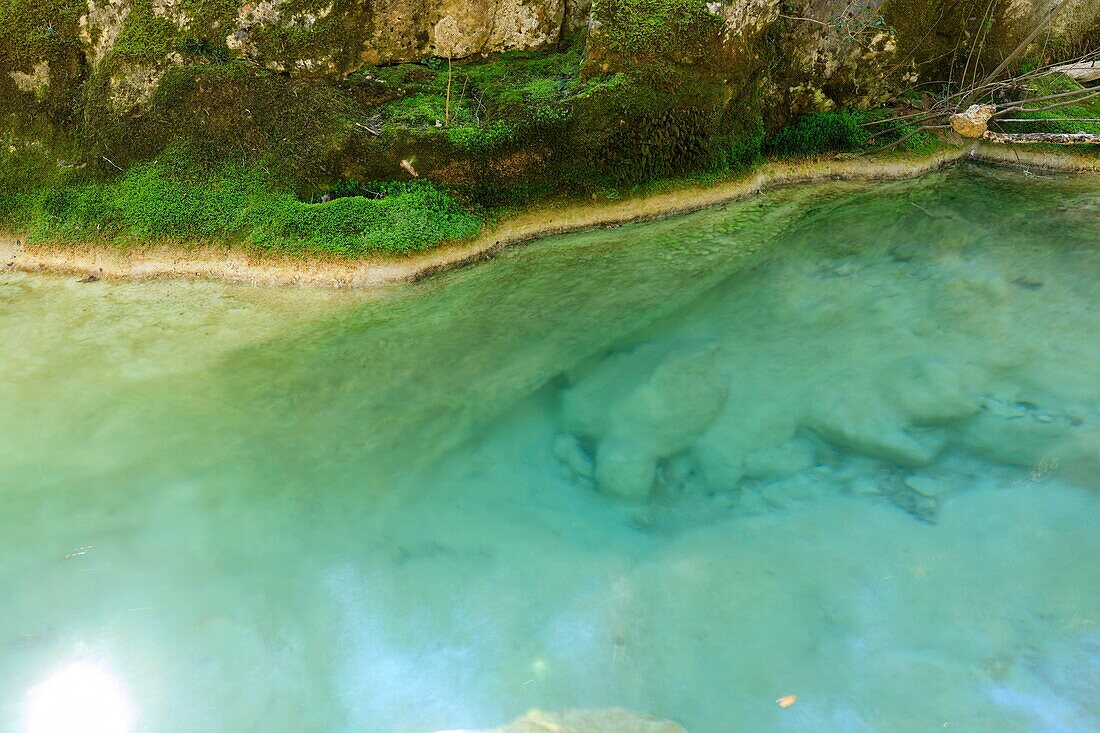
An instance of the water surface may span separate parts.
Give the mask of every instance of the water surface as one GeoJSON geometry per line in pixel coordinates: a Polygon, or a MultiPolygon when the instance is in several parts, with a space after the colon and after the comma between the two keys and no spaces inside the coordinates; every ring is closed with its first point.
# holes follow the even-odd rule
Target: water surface
{"type": "Polygon", "coordinates": [[[1100,180],[965,168],[911,182],[793,187],[676,220],[545,240],[478,266],[374,295],[177,282],[76,284],[73,278],[0,274],[0,731],[44,733],[71,714],[105,731],[353,731],[399,733],[496,726],[532,708],[625,706],[678,721],[690,731],[1100,731],[1100,278],[1100,180]]]}

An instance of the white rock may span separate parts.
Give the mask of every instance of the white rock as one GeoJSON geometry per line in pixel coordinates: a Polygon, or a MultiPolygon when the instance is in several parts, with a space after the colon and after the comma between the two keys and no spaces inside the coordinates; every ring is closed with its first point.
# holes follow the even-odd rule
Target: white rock
{"type": "Polygon", "coordinates": [[[674,354],[660,363],[650,378],[615,408],[616,423],[613,430],[649,447],[656,456],[667,457],[687,449],[714,420],[722,409],[727,395],[727,389],[715,366],[715,348],[707,347],[699,350],[674,354]]]}

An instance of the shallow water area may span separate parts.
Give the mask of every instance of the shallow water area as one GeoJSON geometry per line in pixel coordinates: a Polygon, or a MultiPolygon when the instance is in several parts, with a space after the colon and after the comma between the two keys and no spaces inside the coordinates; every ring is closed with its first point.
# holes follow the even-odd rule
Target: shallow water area
{"type": "Polygon", "coordinates": [[[1100,178],[1030,175],[964,166],[909,182],[796,186],[673,220],[551,239],[371,299],[356,293],[169,282],[76,284],[75,278],[0,274],[0,732],[41,733],[92,720],[100,731],[356,731],[410,733],[498,726],[530,709],[625,707],[676,721],[690,731],[1100,731],[1100,430],[1100,178]]]}

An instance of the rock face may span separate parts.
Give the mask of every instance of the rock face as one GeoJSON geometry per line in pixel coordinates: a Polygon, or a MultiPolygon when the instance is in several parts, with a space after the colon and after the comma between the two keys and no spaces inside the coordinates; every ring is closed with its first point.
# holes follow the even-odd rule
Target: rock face
{"type": "Polygon", "coordinates": [[[539,3],[516,0],[383,0],[367,6],[333,0],[310,9],[281,0],[263,0],[241,6],[225,44],[232,50],[278,71],[346,73],[359,67],[415,60],[431,56],[461,58],[512,50],[543,50],[556,44],[561,37],[566,13],[566,0],[543,0],[539,3]],[[300,45],[293,54],[287,54],[286,35],[315,33],[315,43],[300,45]]]}
{"type": "Polygon", "coordinates": [[[651,716],[621,709],[568,709],[559,713],[547,713],[534,710],[502,727],[480,731],[441,731],[438,733],[686,733],[685,729],[678,724],[651,716]]]}
{"type": "MultiPolygon", "coordinates": [[[[879,102],[906,84],[936,72],[928,65],[941,56],[938,45],[966,50],[966,14],[981,2],[946,3],[942,0],[885,0],[856,5],[838,0],[796,0],[781,7],[779,0],[678,0],[657,5],[611,0],[593,6],[592,0],[240,0],[235,3],[193,4],[177,0],[66,0],[71,7],[63,13],[41,9],[13,9],[10,46],[0,56],[5,76],[16,79],[20,90],[42,96],[40,68],[74,39],[90,71],[130,78],[113,84],[125,107],[149,95],[136,94],[133,87],[161,79],[165,68],[180,64],[179,48],[221,49],[275,72],[338,79],[361,68],[435,57],[461,59],[514,50],[537,51],[555,48],[564,38],[589,27],[592,37],[587,51],[591,68],[604,71],[629,70],[643,58],[708,69],[738,94],[745,91],[759,69],[771,64],[772,74],[761,93],[784,102],[796,113],[879,102]],[[35,29],[46,23],[48,43],[26,43],[19,26],[35,29]]],[[[1099,34],[1100,0],[1070,0],[1052,21],[1052,37],[1044,41],[1072,48],[1099,34]]],[[[987,45],[1001,51],[1020,40],[1044,11],[1039,2],[997,4],[987,45]]]]}
{"type": "MultiPolygon", "coordinates": [[[[981,77],[1031,32],[1046,5],[1026,0],[995,4],[979,51],[971,47],[986,0],[877,0],[855,4],[841,0],[297,0],[53,0],[0,4],[0,148],[35,160],[14,167],[24,171],[67,171],[107,178],[172,151],[205,161],[279,170],[274,176],[297,193],[314,192],[340,179],[403,180],[416,176],[453,188],[479,204],[495,206],[521,188],[574,194],[590,185],[623,186],[699,171],[745,168],[758,162],[768,136],[802,113],[868,109],[966,67],[981,77]],[[497,62],[495,54],[521,51],[497,62]]],[[[1100,38],[1098,0],[1067,0],[1034,56],[1055,48],[1063,61],[1100,38]]],[[[639,478],[647,443],[614,435],[604,450],[610,460],[630,462],[639,478]]]]}

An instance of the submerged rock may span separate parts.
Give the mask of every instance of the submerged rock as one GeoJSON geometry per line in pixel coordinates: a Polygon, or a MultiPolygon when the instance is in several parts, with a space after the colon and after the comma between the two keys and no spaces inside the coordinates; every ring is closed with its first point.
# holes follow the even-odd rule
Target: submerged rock
{"type": "Polygon", "coordinates": [[[567,470],[576,477],[585,478],[592,478],[594,474],[594,459],[575,436],[568,434],[559,434],[555,439],[553,449],[555,457],[559,459],[567,470]]]}
{"type": "MultiPolygon", "coordinates": [[[[718,416],[726,401],[727,387],[716,367],[715,358],[716,348],[710,345],[666,356],[654,349],[645,347],[610,357],[578,377],[575,385],[562,394],[562,418],[565,431],[596,442],[595,475],[597,486],[608,493],[639,500],[647,497],[654,484],[658,461],[674,457],[688,449],[718,416]]],[[[577,461],[576,454],[559,438],[555,445],[555,452],[564,451],[573,456],[570,461],[577,461]]],[[[574,469],[574,473],[583,476],[583,470],[574,469]]]]}
{"type": "Polygon", "coordinates": [[[504,726],[480,731],[464,730],[441,731],[437,733],[686,733],[685,729],[678,724],[649,715],[621,709],[567,709],[558,713],[550,713],[534,710],[504,726]]]}
{"type": "Polygon", "coordinates": [[[921,434],[920,439],[906,430],[906,421],[875,395],[853,395],[836,395],[831,399],[819,401],[814,407],[809,427],[831,444],[849,451],[859,453],[901,466],[915,467],[929,464],[943,447],[945,441],[932,434],[921,434]]]}
{"type": "Polygon", "coordinates": [[[605,492],[628,499],[643,500],[648,496],[653,486],[656,474],[657,458],[643,446],[625,439],[615,437],[602,440],[597,451],[595,475],[597,486],[605,492]]]}

